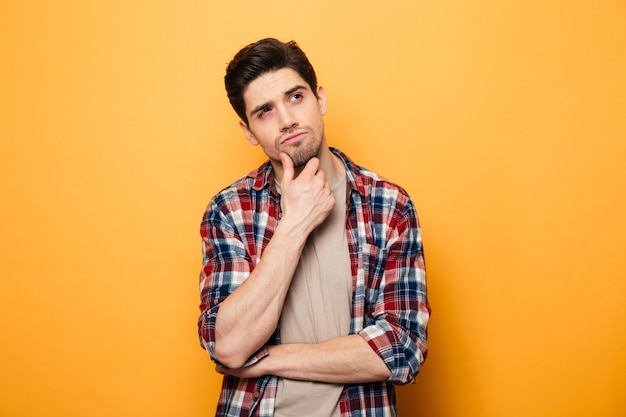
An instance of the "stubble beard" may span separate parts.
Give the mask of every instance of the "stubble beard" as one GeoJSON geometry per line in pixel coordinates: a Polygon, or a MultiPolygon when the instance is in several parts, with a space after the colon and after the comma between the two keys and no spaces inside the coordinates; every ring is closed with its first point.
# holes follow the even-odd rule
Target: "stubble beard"
{"type": "MultiPolygon", "coordinates": [[[[292,145],[290,145],[290,151],[285,151],[291,158],[295,168],[299,168],[304,167],[309,160],[315,157],[319,157],[321,143],[313,133],[313,132],[309,130],[310,134],[312,135],[311,140],[306,143],[299,142],[292,145]]],[[[280,149],[280,142],[277,138],[276,143],[277,149],[280,149]]]]}
{"type": "Polygon", "coordinates": [[[314,157],[319,157],[319,147],[317,143],[301,144],[299,143],[295,145],[294,151],[289,154],[293,161],[295,168],[299,168],[305,166],[308,161],[314,157]]]}

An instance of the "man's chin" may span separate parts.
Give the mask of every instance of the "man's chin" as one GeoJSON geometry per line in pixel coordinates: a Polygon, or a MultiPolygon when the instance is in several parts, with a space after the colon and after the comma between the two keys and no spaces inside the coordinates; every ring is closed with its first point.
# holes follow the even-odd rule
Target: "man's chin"
{"type": "Polygon", "coordinates": [[[295,168],[301,168],[305,166],[311,159],[315,157],[319,157],[319,149],[307,148],[297,149],[289,154],[293,162],[295,168]]]}

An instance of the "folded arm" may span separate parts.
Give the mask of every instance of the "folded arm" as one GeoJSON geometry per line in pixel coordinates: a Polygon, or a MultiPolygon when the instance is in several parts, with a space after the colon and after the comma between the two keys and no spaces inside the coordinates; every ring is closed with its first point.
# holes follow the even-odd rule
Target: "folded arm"
{"type": "Polygon", "coordinates": [[[392,374],[381,358],[372,350],[360,335],[350,335],[333,339],[324,343],[312,344],[284,344],[266,347],[268,355],[254,365],[236,369],[227,369],[217,365],[216,369],[219,373],[232,375],[242,378],[252,378],[267,375],[274,375],[284,378],[310,381],[347,384],[352,383],[364,383],[385,380],[392,374]]]}
{"type": "Polygon", "coordinates": [[[396,236],[392,239],[394,243],[387,248],[383,278],[377,291],[369,291],[374,295],[368,302],[372,315],[367,318],[365,327],[356,334],[340,337],[319,344],[285,344],[265,347],[268,354],[252,365],[236,369],[227,369],[219,366],[215,369],[221,373],[247,378],[271,375],[292,379],[336,383],[363,383],[379,381],[386,381],[396,384],[413,383],[427,353],[426,336],[430,310],[426,296],[425,269],[419,227],[414,212],[405,224],[399,225],[396,236]]]}

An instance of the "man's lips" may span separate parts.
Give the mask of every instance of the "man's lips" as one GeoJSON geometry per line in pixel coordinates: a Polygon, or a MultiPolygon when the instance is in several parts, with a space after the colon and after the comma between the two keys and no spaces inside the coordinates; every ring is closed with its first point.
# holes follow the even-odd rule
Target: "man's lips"
{"type": "Polygon", "coordinates": [[[307,133],[306,131],[299,131],[288,136],[281,141],[281,145],[293,143],[298,141],[302,139],[307,133]]]}

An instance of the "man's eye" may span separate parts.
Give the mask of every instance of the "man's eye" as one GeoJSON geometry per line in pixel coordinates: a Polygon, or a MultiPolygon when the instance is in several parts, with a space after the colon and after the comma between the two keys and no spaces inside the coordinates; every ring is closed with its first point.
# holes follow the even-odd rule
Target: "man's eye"
{"type": "Polygon", "coordinates": [[[300,93],[296,93],[291,96],[292,101],[298,101],[302,99],[303,97],[304,96],[300,93]]]}
{"type": "Polygon", "coordinates": [[[263,118],[266,114],[270,112],[272,110],[269,108],[265,108],[263,109],[262,109],[257,113],[259,118],[263,118]]]}

